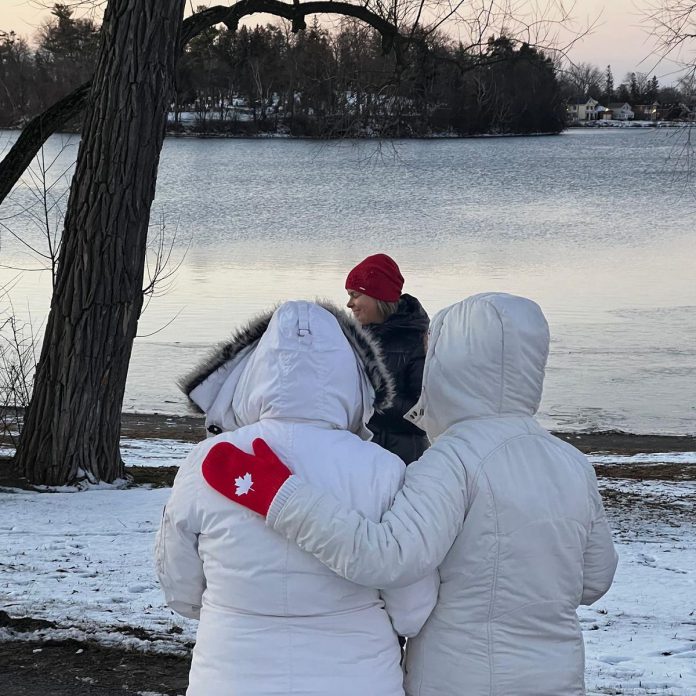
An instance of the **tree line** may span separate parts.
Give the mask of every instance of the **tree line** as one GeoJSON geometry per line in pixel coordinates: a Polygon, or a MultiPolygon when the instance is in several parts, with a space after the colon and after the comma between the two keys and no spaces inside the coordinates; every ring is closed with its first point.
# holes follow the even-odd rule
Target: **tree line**
{"type": "Polygon", "coordinates": [[[33,50],[26,39],[11,31],[0,31],[0,127],[15,127],[20,126],[55,103],[61,98],[89,79],[93,71],[99,44],[99,27],[90,19],[75,18],[71,7],[57,3],[52,9],[50,19],[37,31],[36,46],[33,50]]]}
{"type": "Polygon", "coordinates": [[[611,66],[602,69],[589,63],[580,63],[568,67],[558,76],[563,96],[566,101],[585,101],[589,98],[595,99],[604,105],[611,103],[627,103],[634,105],[659,103],[664,104],[673,104],[682,103],[692,107],[696,102],[696,83],[693,72],[688,72],[681,76],[674,85],[662,86],[656,76],[641,72],[628,72],[621,83],[616,84],[611,66]]]}
{"type": "MultiPolygon", "coordinates": [[[[179,61],[169,126],[172,131],[188,130],[203,133],[252,134],[264,132],[283,132],[303,136],[419,136],[437,133],[457,134],[559,132],[565,123],[565,107],[556,64],[542,51],[503,36],[493,37],[473,54],[440,32],[424,33],[411,43],[409,60],[399,65],[393,53],[385,54],[382,37],[373,27],[346,17],[331,32],[315,20],[304,30],[292,33],[289,22],[231,30],[223,26],[211,26],[189,42],[179,61]]],[[[88,79],[96,58],[99,28],[92,20],[75,18],[69,6],[57,4],[38,34],[35,50],[13,33],[0,33],[0,127],[17,127],[88,79]]]]}

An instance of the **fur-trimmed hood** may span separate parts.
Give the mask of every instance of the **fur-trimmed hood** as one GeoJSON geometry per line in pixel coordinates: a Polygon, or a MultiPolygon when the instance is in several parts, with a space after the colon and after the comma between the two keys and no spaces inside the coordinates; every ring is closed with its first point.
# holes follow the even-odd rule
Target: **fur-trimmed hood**
{"type": "Polygon", "coordinates": [[[205,360],[179,381],[179,385],[195,409],[206,414],[206,427],[211,434],[234,429],[261,417],[293,417],[308,420],[327,420],[334,427],[344,427],[368,439],[370,434],[364,426],[374,409],[380,411],[390,406],[394,395],[394,384],[382,358],[378,342],[365,331],[342,309],[327,302],[296,301],[285,303],[253,320],[232,335],[230,340],[216,347],[205,360]]]}

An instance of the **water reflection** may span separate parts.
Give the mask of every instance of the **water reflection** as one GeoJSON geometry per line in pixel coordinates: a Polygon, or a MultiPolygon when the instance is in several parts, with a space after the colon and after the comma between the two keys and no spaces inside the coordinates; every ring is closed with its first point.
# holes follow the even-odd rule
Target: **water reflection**
{"type": "MultiPolygon", "coordinates": [[[[406,290],[418,296],[430,313],[475,292],[498,290],[521,294],[539,301],[549,318],[554,338],[543,405],[545,422],[565,427],[616,428],[647,432],[694,432],[696,395],[696,286],[693,269],[696,241],[691,222],[693,204],[675,185],[675,170],[667,161],[674,147],[673,134],[642,131],[574,132],[559,137],[400,142],[378,148],[374,143],[281,141],[166,140],[153,216],[163,215],[169,227],[178,229],[180,255],[189,237],[193,242],[171,291],[151,304],[141,322],[129,378],[126,408],[179,413],[184,407],[172,381],[195,362],[208,345],[224,338],[237,325],[281,299],[327,297],[342,301],[345,272],[364,256],[382,250],[398,259],[407,280],[406,290]]],[[[46,311],[50,280],[25,273],[13,299],[21,306],[26,298],[36,317],[46,311]]],[[[9,206],[3,205],[0,218],[29,203],[26,187],[20,187],[9,206]]],[[[3,263],[19,259],[19,250],[3,236],[3,263]]]]}

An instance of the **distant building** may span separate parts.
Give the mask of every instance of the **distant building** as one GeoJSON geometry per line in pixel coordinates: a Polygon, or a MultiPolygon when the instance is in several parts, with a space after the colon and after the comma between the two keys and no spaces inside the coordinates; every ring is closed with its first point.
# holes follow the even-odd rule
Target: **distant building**
{"type": "Polygon", "coordinates": [[[630,104],[625,102],[623,103],[609,103],[608,108],[611,112],[610,119],[623,121],[634,120],[635,114],[630,104]]]}
{"type": "MultiPolygon", "coordinates": [[[[571,121],[593,121],[598,119],[600,112],[597,111],[597,107],[600,106],[596,99],[588,98],[587,100],[575,101],[568,104],[567,111],[571,121]]],[[[599,107],[603,109],[605,107],[599,107]]]]}
{"type": "Polygon", "coordinates": [[[659,110],[660,106],[658,102],[654,102],[651,104],[642,104],[634,105],[633,109],[635,113],[635,118],[639,120],[645,120],[656,121],[659,117],[659,110]]]}

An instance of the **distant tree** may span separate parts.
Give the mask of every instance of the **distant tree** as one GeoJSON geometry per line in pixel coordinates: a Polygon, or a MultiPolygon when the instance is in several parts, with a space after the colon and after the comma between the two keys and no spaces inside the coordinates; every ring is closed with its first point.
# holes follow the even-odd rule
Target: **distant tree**
{"type": "Polygon", "coordinates": [[[626,75],[624,81],[619,89],[625,87],[628,94],[628,101],[633,104],[637,104],[652,103],[651,94],[651,90],[652,80],[648,74],[639,72],[631,72],[626,75]]]}
{"type": "Polygon", "coordinates": [[[68,4],[55,4],[51,11],[51,19],[45,22],[38,33],[38,46],[35,59],[38,79],[41,83],[40,90],[44,105],[51,104],[87,80],[93,72],[98,48],[99,34],[99,27],[91,19],[75,18],[73,9],[68,4]]]}
{"type": "Polygon", "coordinates": [[[613,74],[610,65],[607,65],[604,75],[604,82],[601,97],[602,100],[606,105],[614,101],[615,95],[613,74]]]}
{"type": "Polygon", "coordinates": [[[288,96],[292,101],[290,108],[293,115],[291,126],[296,133],[308,132],[308,123],[313,122],[318,132],[323,132],[327,123],[326,118],[333,109],[334,103],[334,87],[336,72],[335,55],[328,31],[320,25],[315,16],[310,26],[306,29],[297,33],[289,45],[288,60],[291,77],[291,85],[288,96]],[[302,115],[302,125],[296,123],[298,115],[302,115]]]}
{"type": "Polygon", "coordinates": [[[676,85],[684,102],[691,106],[696,105],[696,2],[692,0],[648,0],[643,11],[644,23],[651,32],[653,37],[657,54],[663,59],[667,59],[681,67],[683,73],[676,85]]]}
{"type": "Polygon", "coordinates": [[[337,77],[337,126],[343,132],[356,132],[379,120],[377,116],[384,103],[376,97],[394,76],[394,63],[393,56],[383,54],[380,35],[370,27],[350,19],[346,19],[341,23],[338,33],[334,36],[332,45],[336,63],[337,77]]]}
{"type": "Polygon", "coordinates": [[[674,86],[670,86],[666,87],[660,87],[657,93],[656,99],[662,104],[673,104],[682,101],[682,96],[678,88],[674,86]]]}
{"type": "Polygon", "coordinates": [[[658,97],[659,89],[659,83],[657,77],[653,76],[649,81],[646,90],[645,94],[645,98],[648,103],[652,103],[656,101],[658,97]]]}
{"type": "Polygon", "coordinates": [[[618,89],[616,93],[618,102],[622,102],[636,103],[633,99],[630,91],[628,86],[625,82],[620,84],[618,89]]]}
{"type": "Polygon", "coordinates": [[[0,32],[0,127],[7,127],[16,126],[22,119],[31,113],[36,101],[34,65],[32,54],[26,41],[19,37],[13,32],[0,32]]]}
{"type": "Polygon", "coordinates": [[[478,118],[479,126],[483,126],[483,131],[524,133],[545,132],[559,132],[565,124],[565,108],[553,61],[535,48],[522,44],[517,50],[506,37],[502,36],[489,42],[489,56],[495,59],[489,66],[476,71],[481,74],[478,84],[480,114],[478,118]]]}
{"type": "Polygon", "coordinates": [[[630,98],[631,102],[635,104],[643,102],[642,96],[643,96],[639,88],[636,74],[637,73],[633,72],[627,75],[628,91],[630,98]]]}
{"type": "Polygon", "coordinates": [[[678,79],[677,83],[677,87],[680,97],[687,105],[692,106],[696,105],[696,73],[692,72],[687,72],[678,79]]]}
{"type": "Polygon", "coordinates": [[[597,67],[587,63],[572,64],[566,71],[566,79],[573,93],[572,98],[579,100],[591,97],[597,99],[601,97],[603,90],[605,81],[605,77],[597,67]]]}
{"type": "MultiPolygon", "coordinates": [[[[214,26],[205,28],[187,44],[179,60],[177,68],[177,102],[183,97],[184,102],[197,112],[200,119],[205,122],[208,112],[219,110],[223,101],[227,85],[225,65],[220,58],[217,46],[220,30],[214,26]]],[[[200,6],[197,11],[202,11],[206,8],[200,6]]]]}

